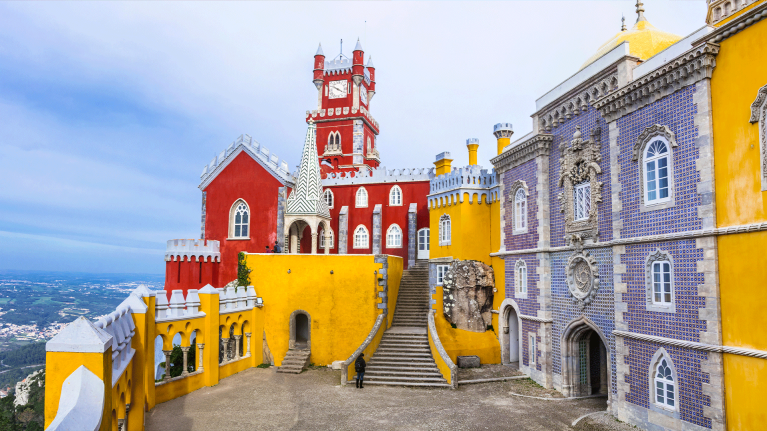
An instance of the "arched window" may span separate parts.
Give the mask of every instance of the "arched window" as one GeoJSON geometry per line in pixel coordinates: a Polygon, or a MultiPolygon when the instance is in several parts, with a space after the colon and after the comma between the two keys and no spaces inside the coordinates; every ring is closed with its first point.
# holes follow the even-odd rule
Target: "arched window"
{"type": "Polygon", "coordinates": [[[670,189],[669,178],[671,174],[670,169],[670,156],[669,145],[665,139],[659,137],[652,141],[647,146],[644,155],[644,174],[645,204],[650,205],[668,201],[670,196],[670,189]]]}
{"type": "Polygon", "coordinates": [[[337,132],[331,132],[328,137],[328,140],[327,151],[331,152],[334,151],[340,151],[341,149],[340,138],[340,134],[337,132]]]}
{"type": "Polygon", "coordinates": [[[516,293],[521,294],[527,294],[527,269],[525,261],[519,259],[515,266],[515,281],[516,293]]]}
{"type": "Polygon", "coordinates": [[[387,248],[402,248],[402,231],[400,227],[396,224],[392,224],[387,231],[387,239],[386,243],[387,248]]]}
{"type": "Polygon", "coordinates": [[[525,190],[521,187],[519,187],[515,195],[514,206],[514,230],[519,231],[527,229],[527,198],[525,190]]]}
{"type": "Polygon", "coordinates": [[[677,406],[677,393],[676,388],[675,375],[671,361],[665,354],[661,354],[657,360],[653,374],[653,388],[655,404],[667,409],[676,410],[677,406]]]}
{"type": "Polygon", "coordinates": [[[245,201],[241,200],[236,201],[230,212],[230,238],[235,239],[247,239],[249,234],[249,209],[245,201]]]}
{"type": "Polygon", "coordinates": [[[442,246],[451,245],[451,223],[450,216],[446,214],[443,214],[440,219],[439,224],[439,245],[442,246]]]}
{"type": "Polygon", "coordinates": [[[675,313],[674,282],[674,260],[672,256],[668,251],[657,249],[647,256],[645,268],[646,290],[646,307],[648,311],[654,311],[670,313],[675,313]]]}
{"type": "Polygon", "coordinates": [[[329,189],[325,189],[323,197],[328,207],[329,208],[333,208],[334,200],[334,196],[331,190],[329,189]]]}
{"type": "Polygon", "coordinates": [[[354,249],[365,249],[369,248],[369,237],[368,230],[363,225],[359,225],[355,230],[354,235],[354,249]]]}
{"type": "MultiPolygon", "coordinates": [[[[324,249],[326,244],[325,233],[324,229],[321,228],[319,231],[319,240],[320,238],[319,244],[320,242],[319,247],[320,249],[324,249]]],[[[328,240],[327,238],[328,248],[334,248],[334,233],[332,229],[328,229],[327,234],[328,240]]]]}
{"type": "Polygon", "coordinates": [[[389,204],[392,206],[401,206],[402,204],[402,191],[400,187],[396,185],[390,189],[389,204]]]}
{"type": "Polygon", "coordinates": [[[356,195],[356,205],[354,205],[358,208],[363,207],[367,207],[368,205],[368,195],[366,189],[363,187],[361,187],[357,190],[356,195]]]}

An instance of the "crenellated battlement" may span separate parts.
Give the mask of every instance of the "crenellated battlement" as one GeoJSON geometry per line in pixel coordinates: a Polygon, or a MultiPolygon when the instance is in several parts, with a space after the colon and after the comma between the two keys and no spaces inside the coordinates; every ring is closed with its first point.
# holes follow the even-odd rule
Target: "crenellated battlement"
{"type": "Polygon", "coordinates": [[[259,162],[263,166],[286,183],[294,184],[295,180],[289,170],[288,163],[284,160],[281,161],[275,154],[271,154],[269,149],[263,146],[249,135],[245,134],[239,136],[238,139],[231,144],[223,151],[213,158],[210,163],[204,166],[201,176],[201,182],[199,187],[203,189],[241,150],[247,151],[249,155],[259,162]]]}
{"type": "Polygon", "coordinates": [[[307,121],[312,120],[317,121],[318,118],[329,118],[339,119],[338,117],[351,115],[353,116],[362,115],[377,131],[380,129],[379,124],[365,107],[361,106],[357,109],[355,108],[343,107],[306,111],[307,121]]]}
{"type": "Polygon", "coordinates": [[[165,261],[191,261],[191,257],[196,257],[198,262],[202,261],[209,262],[220,262],[220,242],[215,240],[187,239],[173,239],[167,241],[165,257],[165,261]]]}
{"type": "Polygon", "coordinates": [[[364,170],[357,172],[334,172],[328,173],[322,181],[324,187],[338,185],[346,185],[399,182],[422,181],[428,181],[435,177],[435,168],[394,169],[390,170],[383,166],[381,166],[370,171],[364,170]]]}
{"type": "Polygon", "coordinates": [[[455,169],[448,173],[434,177],[430,182],[429,205],[431,208],[443,205],[444,198],[455,194],[455,201],[463,202],[465,193],[469,194],[469,203],[475,202],[475,196],[479,196],[480,200],[484,195],[486,203],[490,203],[498,198],[498,189],[499,185],[496,173],[493,169],[484,169],[478,165],[473,165],[455,169]]]}

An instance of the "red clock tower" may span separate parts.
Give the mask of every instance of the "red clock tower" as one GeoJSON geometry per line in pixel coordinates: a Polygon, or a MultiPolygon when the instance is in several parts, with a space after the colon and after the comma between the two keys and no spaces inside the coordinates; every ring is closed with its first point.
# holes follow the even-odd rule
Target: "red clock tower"
{"type": "Polygon", "coordinates": [[[370,113],[370,102],[375,93],[375,70],[371,58],[364,66],[364,51],[358,39],[351,59],[341,53],[331,60],[326,60],[320,44],[314,59],[313,81],[318,91],[318,106],[316,110],[307,111],[307,122],[312,121],[317,125],[317,148],[322,173],[347,171],[368,170],[376,167],[381,163],[376,140],[379,130],[379,126],[370,113]]]}

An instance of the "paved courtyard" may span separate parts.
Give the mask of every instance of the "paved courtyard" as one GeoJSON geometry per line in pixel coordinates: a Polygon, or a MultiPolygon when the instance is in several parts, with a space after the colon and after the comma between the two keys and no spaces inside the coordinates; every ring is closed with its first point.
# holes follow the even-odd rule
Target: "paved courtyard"
{"type": "MultiPolygon", "coordinates": [[[[146,424],[149,431],[226,430],[269,430],[273,429],[318,430],[424,430],[442,429],[461,430],[503,429],[526,430],[572,430],[571,423],[585,414],[606,410],[606,397],[575,400],[546,400],[510,395],[524,393],[547,397],[547,391],[533,384],[528,379],[460,386],[459,390],[417,389],[369,385],[360,390],[352,386],[340,387],[340,372],[327,369],[312,369],[297,375],[276,373],[273,367],[269,369],[250,369],[223,380],[216,386],[199,390],[188,395],[156,406],[147,416],[146,424]]],[[[579,430],[623,429],[624,424],[582,427],[579,422],[579,430]]]]}

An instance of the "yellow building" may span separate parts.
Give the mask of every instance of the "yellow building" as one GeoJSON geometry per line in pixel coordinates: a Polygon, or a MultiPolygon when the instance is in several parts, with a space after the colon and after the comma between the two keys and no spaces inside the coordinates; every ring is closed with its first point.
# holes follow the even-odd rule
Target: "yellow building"
{"type": "Polygon", "coordinates": [[[717,0],[710,2],[707,22],[716,28],[706,39],[720,45],[711,82],[712,91],[716,210],[716,222],[720,233],[718,240],[724,374],[726,419],[727,429],[734,430],[764,429],[767,419],[767,411],[764,407],[764,386],[767,381],[767,314],[763,313],[767,300],[767,231],[767,102],[767,1],[739,2],[717,0]]]}
{"type": "MultiPolygon", "coordinates": [[[[479,356],[481,363],[501,363],[498,329],[498,309],[504,297],[504,259],[489,256],[499,250],[501,242],[501,205],[499,201],[500,188],[496,173],[477,165],[477,149],[479,144],[477,139],[468,139],[467,144],[470,166],[452,170],[450,153],[445,152],[438,155],[435,162],[436,176],[431,182],[429,201],[431,234],[430,243],[430,288],[435,311],[434,320],[441,344],[454,363],[458,356],[479,356]],[[482,333],[459,328],[450,322],[443,311],[445,307],[443,288],[444,278],[453,262],[469,260],[478,261],[492,267],[494,275],[494,291],[491,317],[482,333]]],[[[498,142],[500,152],[509,139],[506,137],[498,142]]]]}

